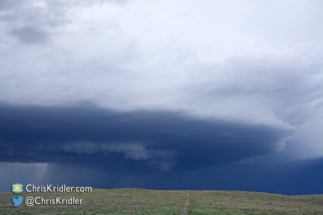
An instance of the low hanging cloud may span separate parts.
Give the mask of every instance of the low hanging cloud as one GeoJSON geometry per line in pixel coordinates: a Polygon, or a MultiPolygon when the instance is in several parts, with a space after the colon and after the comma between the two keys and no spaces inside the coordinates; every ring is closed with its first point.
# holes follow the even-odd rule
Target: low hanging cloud
{"type": "Polygon", "coordinates": [[[75,165],[84,165],[99,168],[117,170],[121,165],[125,171],[131,170],[150,171],[157,168],[162,171],[198,169],[237,162],[250,157],[262,155],[279,151],[283,145],[285,139],[289,137],[291,130],[278,127],[271,127],[262,125],[242,124],[232,122],[196,119],[182,113],[159,111],[118,112],[110,110],[105,110],[90,106],[57,107],[23,106],[2,105],[0,117],[5,124],[0,125],[1,145],[2,149],[1,156],[2,162],[12,162],[19,161],[30,162],[69,163],[75,165]]]}
{"type": "Polygon", "coordinates": [[[145,161],[146,164],[153,167],[156,167],[162,171],[165,172],[171,171],[176,163],[177,154],[171,151],[159,150],[150,150],[145,147],[144,144],[134,143],[106,143],[108,144],[100,143],[85,142],[81,143],[72,143],[58,144],[54,146],[50,146],[45,148],[41,145],[38,149],[39,151],[50,152],[57,152],[55,153],[63,152],[80,154],[93,155],[102,153],[106,156],[111,156],[112,153],[123,155],[123,158],[127,160],[128,159],[134,161],[145,161]]]}
{"type": "Polygon", "coordinates": [[[151,152],[150,152],[143,146],[139,144],[123,144],[125,143],[119,144],[107,144],[109,145],[90,143],[75,143],[73,144],[67,144],[60,147],[60,151],[61,150],[65,152],[72,152],[80,154],[92,154],[100,152],[106,153],[108,156],[109,152],[111,152],[123,154],[125,159],[138,160],[146,160],[151,158],[152,157],[151,152]]]}

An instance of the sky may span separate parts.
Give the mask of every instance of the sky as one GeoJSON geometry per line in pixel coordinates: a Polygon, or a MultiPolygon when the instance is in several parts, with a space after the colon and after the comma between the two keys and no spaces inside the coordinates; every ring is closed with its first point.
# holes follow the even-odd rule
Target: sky
{"type": "Polygon", "coordinates": [[[239,190],[293,195],[323,194],[323,2],[318,0],[281,1],[251,0],[213,0],[148,0],[46,1],[1,0],[0,6],[0,192],[9,192],[13,182],[40,184],[61,184],[107,188],[136,187],[154,189],[174,189],[239,190]]]}

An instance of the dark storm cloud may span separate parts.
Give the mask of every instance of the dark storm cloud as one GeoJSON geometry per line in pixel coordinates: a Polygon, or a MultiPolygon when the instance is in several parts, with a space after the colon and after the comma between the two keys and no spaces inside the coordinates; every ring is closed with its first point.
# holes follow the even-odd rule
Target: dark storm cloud
{"type": "Polygon", "coordinates": [[[189,170],[222,165],[242,160],[251,157],[275,152],[279,146],[279,142],[288,135],[288,131],[273,127],[258,125],[250,125],[225,121],[216,121],[195,119],[178,112],[152,111],[119,112],[110,110],[103,110],[93,106],[54,107],[18,106],[0,105],[0,117],[1,121],[0,130],[1,162],[37,162],[64,163],[72,165],[82,165],[112,170],[141,171],[153,171],[158,169],[162,171],[179,170],[189,170]]]}
{"type": "Polygon", "coordinates": [[[305,160],[296,162],[297,163],[298,163],[299,168],[307,169],[311,169],[313,170],[315,169],[323,171],[323,159],[321,156],[321,158],[305,160]]]}

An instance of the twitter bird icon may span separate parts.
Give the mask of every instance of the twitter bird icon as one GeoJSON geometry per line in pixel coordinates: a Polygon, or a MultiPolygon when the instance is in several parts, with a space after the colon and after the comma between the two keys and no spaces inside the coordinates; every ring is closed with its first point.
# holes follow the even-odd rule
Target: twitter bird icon
{"type": "Polygon", "coordinates": [[[23,196],[20,196],[16,198],[12,197],[12,202],[14,207],[20,206],[22,204],[23,200],[23,196]]]}

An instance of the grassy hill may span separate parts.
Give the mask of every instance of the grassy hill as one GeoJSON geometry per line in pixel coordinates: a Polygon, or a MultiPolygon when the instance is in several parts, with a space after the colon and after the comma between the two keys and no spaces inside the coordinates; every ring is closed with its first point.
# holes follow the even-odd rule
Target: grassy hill
{"type": "Polygon", "coordinates": [[[183,213],[185,204],[189,198],[189,215],[220,214],[236,215],[249,214],[266,214],[270,215],[275,214],[302,214],[306,215],[313,214],[323,214],[323,195],[303,196],[287,196],[262,193],[228,191],[164,191],[137,189],[116,189],[106,190],[94,189],[92,193],[22,193],[23,197],[32,196],[34,197],[39,196],[46,198],[53,197],[68,197],[83,198],[82,205],[37,205],[30,207],[23,205],[17,207],[13,207],[11,201],[11,197],[18,196],[11,193],[0,193],[0,215],[37,214],[60,215],[74,214],[91,215],[109,214],[114,215],[178,215],[183,213]]]}

